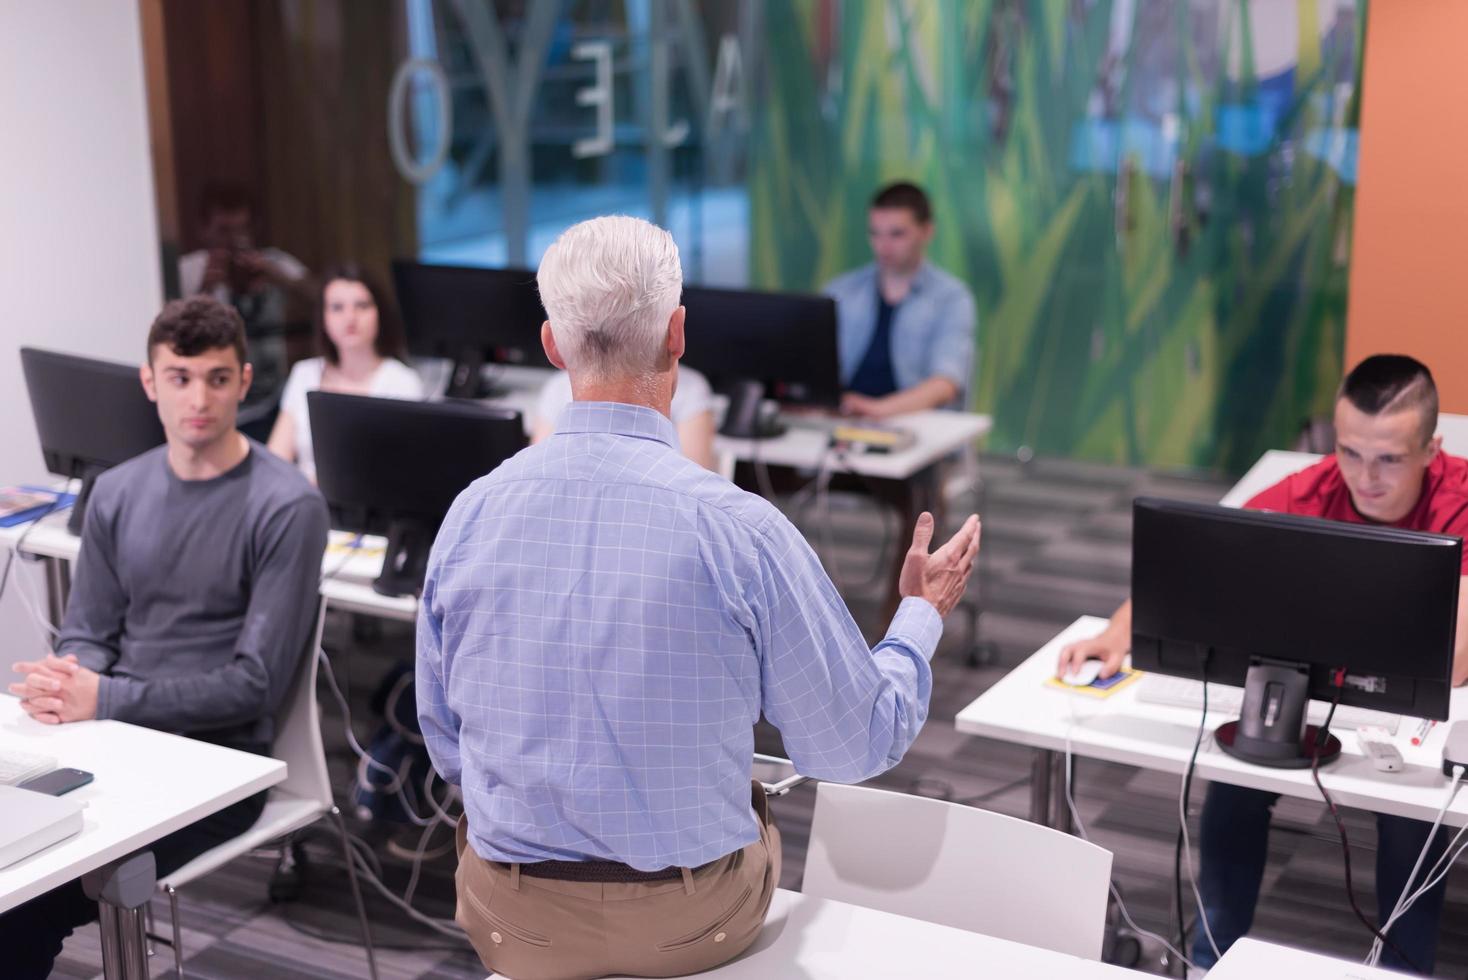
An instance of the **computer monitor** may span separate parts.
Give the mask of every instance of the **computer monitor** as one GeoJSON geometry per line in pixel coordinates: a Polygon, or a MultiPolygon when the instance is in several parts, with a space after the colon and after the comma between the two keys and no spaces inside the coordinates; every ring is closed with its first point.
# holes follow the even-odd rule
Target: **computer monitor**
{"type": "MultiPolygon", "coordinates": [[[[836,408],[841,401],[835,300],[824,296],[684,286],[682,303],[686,310],[684,362],[707,376],[715,389],[734,396],[749,382],[759,382],[764,396],[785,404],[836,408]]],[[[727,417],[740,415],[732,404],[727,417]]]]}
{"type": "Polygon", "coordinates": [[[406,260],[393,261],[394,282],[411,352],[416,356],[448,358],[455,364],[447,395],[457,398],[479,398],[490,393],[481,376],[481,367],[488,362],[550,368],[539,333],[547,317],[541,305],[534,270],[517,268],[497,269],[424,264],[406,260]]]}
{"type": "Polygon", "coordinates": [[[1318,753],[1324,763],[1340,751],[1337,739],[1317,747],[1317,729],[1305,723],[1309,697],[1363,707],[1443,720],[1448,717],[1463,542],[1452,536],[1141,497],[1134,502],[1132,578],[1132,660],[1135,668],[1245,687],[1240,720],[1223,725],[1216,733],[1221,748],[1238,758],[1273,767],[1305,768],[1318,753]]]}
{"type": "Polygon", "coordinates": [[[391,596],[421,593],[430,548],[448,509],[461,491],[528,444],[519,412],[461,402],[419,402],[312,391],[307,396],[318,484],[332,512],[333,526],[342,530],[387,535],[383,571],[373,585],[377,593],[391,596]]]}
{"type": "Polygon", "coordinates": [[[51,473],[82,481],[67,526],[72,533],[80,536],[91,491],[95,478],[109,468],[164,443],[165,435],[155,406],[142,387],[137,366],[26,347],[20,350],[23,371],[46,466],[51,473]]]}

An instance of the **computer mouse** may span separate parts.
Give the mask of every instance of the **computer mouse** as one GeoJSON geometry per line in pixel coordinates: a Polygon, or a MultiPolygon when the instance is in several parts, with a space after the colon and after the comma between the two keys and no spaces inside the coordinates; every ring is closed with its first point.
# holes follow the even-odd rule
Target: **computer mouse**
{"type": "Polygon", "coordinates": [[[1062,682],[1071,686],[1082,687],[1089,686],[1099,677],[1102,667],[1101,661],[1094,659],[1089,659],[1082,662],[1071,671],[1061,677],[1062,682]]]}

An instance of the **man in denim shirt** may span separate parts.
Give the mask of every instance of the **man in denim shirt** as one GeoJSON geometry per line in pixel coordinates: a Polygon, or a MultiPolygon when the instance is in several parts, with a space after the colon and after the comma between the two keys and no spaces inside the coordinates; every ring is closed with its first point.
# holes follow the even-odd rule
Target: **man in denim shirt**
{"type": "Polygon", "coordinates": [[[465,814],[458,827],[457,917],[488,969],[520,980],[687,975],[728,961],[756,940],[780,876],[780,841],[762,792],[751,785],[754,722],[762,715],[781,731],[786,752],[801,774],[858,783],[897,764],[927,718],[933,656],[943,623],[965,590],[980,545],[977,515],[932,554],[933,515],[918,517],[899,581],[902,602],[875,648],[864,638],[813,550],[778,509],[683,456],[670,415],[684,344],[681,262],[671,235],[637,218],[595,218],[567,229],[546,252],[536,277],[549,320],[541,329],[547,357],[570,374],[572,396],[547,439],[519,453],[460,493],[434,543],[418,623],[417,696],[423,739],[440,776],[463,790],[465,814]]]}
{"type": "Polygon", "coordinates": [[[823,291],[835,299],[838,307],[840,369],[845,392],[842,411],[875,419],[943,407],[963,408],[974,367],[976,314],[973,297],[962,281],[927,262],[924,254],[933,234],[931,207],[925,192],[911,183],[900,182],[886,186],[873,198],[868,217],[869,239],[876,261],[828,282],[823,291]]]}

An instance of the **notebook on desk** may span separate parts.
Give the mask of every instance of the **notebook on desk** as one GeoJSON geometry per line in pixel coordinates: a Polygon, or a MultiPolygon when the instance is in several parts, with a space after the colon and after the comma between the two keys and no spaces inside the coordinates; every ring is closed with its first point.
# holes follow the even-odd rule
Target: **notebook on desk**
{"type": "Polygon", "coordinates": [[[849,423],[830,430],[832,443],[861,448],[868,452],[888,453],[900,451],[911,447],[916,441],[915,434],[909,430],[893,426],[864,423],[849,423]]]}
{"type": "Polygon", "coordinates": [[[909,429],[888,423],[863,420],[852,416],[821,413],[802,412],[798,413],[782,413],[780,418],[792,429],[805,429],[827,434],[832,444],[863,448],[867,452],[889,453],[909,448],[916,442],[916,434],[909,429]]]}
{"type": "Polygon", "coordinates": [[[27,486],[0,487],[0,528],[9,527],[35,520],[53,510],[59,510],[71,505],[75,499],[73,494],[61,493],[41,487],[27,486]]]}
{"type": "Polygon", "coordinates": [[[13,787],[0,785],[0,868],[5,868],[80,832],[83,826],[83,806],[77,801],[13,787]]]}

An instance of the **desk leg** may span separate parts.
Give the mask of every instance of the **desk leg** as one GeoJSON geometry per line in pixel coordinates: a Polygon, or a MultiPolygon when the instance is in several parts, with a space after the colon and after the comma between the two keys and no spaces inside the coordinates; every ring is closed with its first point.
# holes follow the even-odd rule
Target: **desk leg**
{"type": "Polygon", "coordinates": [[[1036,749],[1032,758],[1030,820],[1069,833],[1074,833],[1074,825],[1067,798],[1066,774],[1063,755],[1055,751],[1036,749]]]}
{"type": "Polygon", "coordinates": [[[145,909],[156,888],[156,865],[151,851],[142,851],[108,864],[82,877],[85,895],[99,903],[99,912],[104,980],[145,980],[149,977],[145,915],[145,909]]]}
{"type": "Polygon", "coordinates": [[[50,622],[59,629],[63,619],[67,602],[69,598],[70,586],[69,563],[63,559],[48,557],[42,559],[46,585],[47,605],[47,614],[50,622]]]}
{"type": "Polygon", "coordinates": [[[1048,750],[1038,749],[1034,751],[1030,784],[1030,810],[1029,819],[1034,822],[1050,826],[1051,810],[1052,767],[1057,754],[1048,750]]]}

